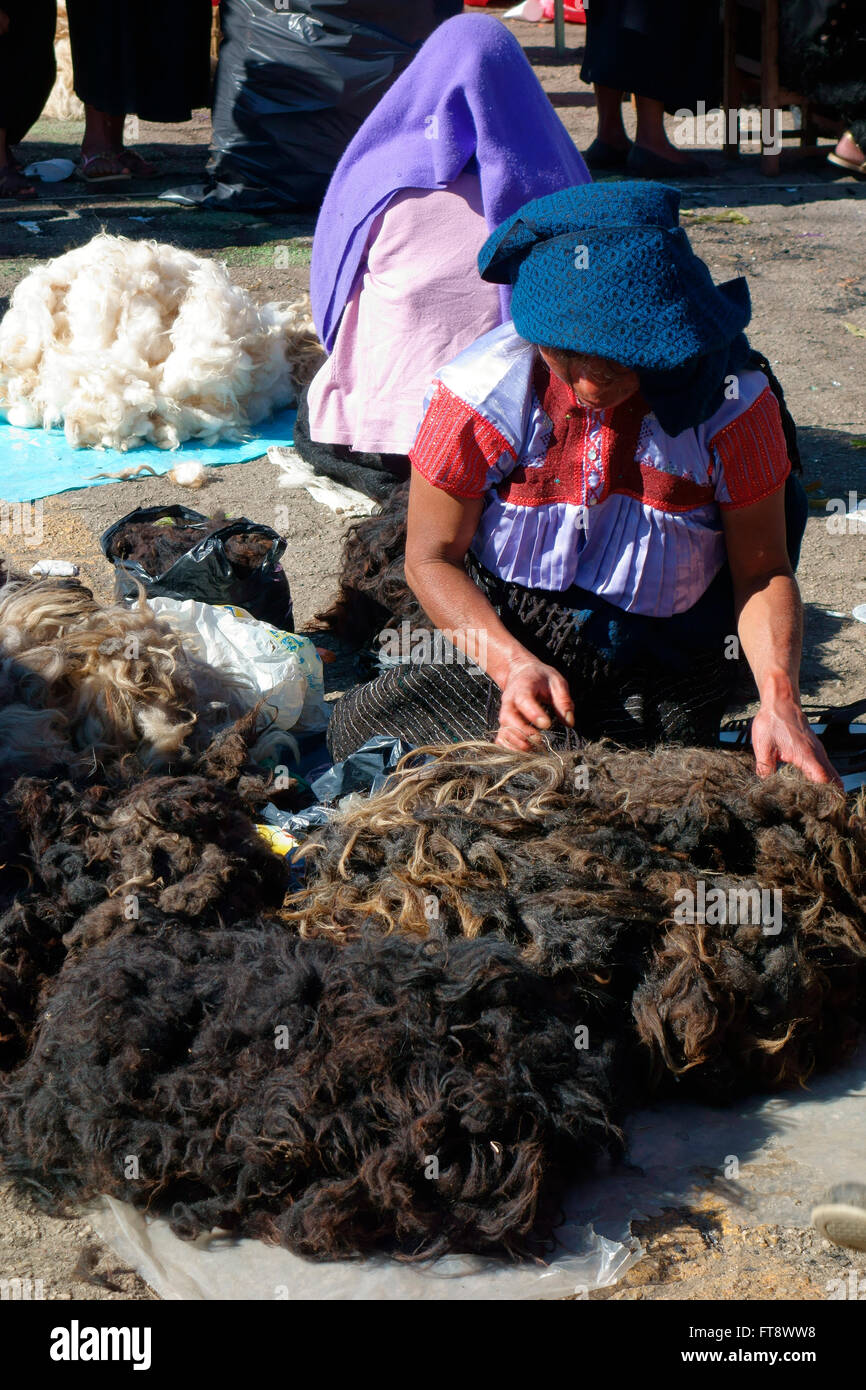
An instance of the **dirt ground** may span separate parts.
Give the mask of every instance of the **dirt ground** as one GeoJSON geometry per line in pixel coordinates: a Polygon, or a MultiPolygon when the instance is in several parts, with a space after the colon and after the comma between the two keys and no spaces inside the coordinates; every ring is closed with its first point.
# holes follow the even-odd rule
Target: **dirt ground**
{"type": "MultiPolygon", "coordinates": [[[[835,535],[827,526],[827,502],[866,492],[866,274],[862,257],[866,227],[866,184],[835,170],[822,158],[787,157],[780,178],[764,178],[754,146],[735,163],[710,150],[711,174],[683,185],[684,221],[717,280],[748,274],[755,309],[750,334],[781,380],[798,427],[811,509],[799,572],[807,619],[802,685],[806,702],[842,702],[866,695],[866,625],[851,617],[852,607],[866,603],[866,528],[835,535]]],[[[312,215],[206,212],[159,201],[159,191],[203,181],[210,130],[207,112],[183,126],[140,125],[138,148],[162,163],[158,179],[124,186],[121,192],[93,191],[74,181],[47,186],[36,204],[0,204],[0,314],[14,288],[32,265],[87,241],[100,230],[166,240],[227,261],[234,279],[261,300],[292,298],[308,286],[312,215]]],[[[195,493],[152,477],[63,494],[44,501],[42,543],[32,547],[20,536],[0,535],[0,551],[19,564],[49,557],[76,561],[86,582],[107,596],[112,576],[97,542],[106,525],[138,504],[184,502],[203,511],[222,509],[274,525],[277,507],[290,506],[284,566],[290,578],[298,626],[304,627],[333,595],[345,522],[296,490],[279,490],[275,466],[262,459],[215,470],[206,488],[195,493]]],[[[615,1287],[590,1296],[601,1299],[824,1298],[826,1285],[850,1260],[811,1232],[772,1226],[741,1229],[722,1206],[670,1210],[635,1227],[648,1253],[615,1287]]],[[[0,1188],[0,1279],[42,1279],[45,1298],[153,1299],[153,1292],[96,1240],[85,1220],[50,1218],[32,1198],[0,1188]]],[[[579,149],[586,148],[594,134],[593,96],[577,76],[584,30],[568,25],[568,54],[555,55],[552,26],[512,22],[513,29],[579,149]]],[[[45,122],[38,125],[20,151],[26,161],[60,155],[74,158],[82,128],[74,122],[45,122]]]]}

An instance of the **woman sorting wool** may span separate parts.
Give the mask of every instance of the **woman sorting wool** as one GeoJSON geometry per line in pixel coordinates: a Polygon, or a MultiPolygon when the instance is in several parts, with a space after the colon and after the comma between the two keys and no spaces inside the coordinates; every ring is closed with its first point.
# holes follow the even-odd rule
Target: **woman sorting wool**
{"type": "Polygon", "coordinates": [[[438,367],[508,317],[509,289],[478,279],[476,256],[488,234],[529,199],[590,179],[582,159],[544,93],[516,39],[494,17],[474,15],[453,17],[438,27],[365,122],[340,161],[323,204],[314,239],[310,284],[314,319],[329,356],[300,405],[294,446],[317,470],[379,498],[389,496],[396,480],[409,476],[408,451],[417,428],[427,385],[438,367]]]}
{"type": "Polygon", "coordinates": [[[759,774],[791,762],[816,782],[836,778],[801,709],[798,687],[802,608],[793,572],[805,523],[805,497],[791,470],[779,403],[744,334],[751,308],[744,278],[716,286],[679,225],[679,193],[658,183],[623,183],[572,188],[529,202],[488,238],[477,262],[484,282],[512,287],[512,320],[485,334],[436,373],[413,447],[405,577],[431,621],[454,642],[428,659],[396,665],[348,694],[335,711],[328,740],[334,757],[341,757],[375,731],[401,737],[414,745],[494,734],[498,743],[524,751],[556,724],[589,739],[608,735],[624,743],[713,743],[736,678],[738,643],[749,663],[761,697],[752,736],[759,774]]]}

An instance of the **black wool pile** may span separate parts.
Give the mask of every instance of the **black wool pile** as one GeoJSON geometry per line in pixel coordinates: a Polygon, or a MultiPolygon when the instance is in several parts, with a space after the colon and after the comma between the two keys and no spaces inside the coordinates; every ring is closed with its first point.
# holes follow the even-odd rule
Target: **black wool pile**
{"type": "MultiPolygon", "coordinates": [[[[42,583],[0,589],[0,732],[6,732],[0,812],[0,1158],[11,1176],[35,1182],[61,1202],[105,1191],[168,1217],[184,1237],[219,1226],[325,1260],[383,1249],[406,1259],[459,1252],[535,1254],[550,1246],[564,1188],[620,1143],[619,1123],[643,1099],[678,1088],[710,1101],[797,1083],[847,1055],[863,1018],[866,947],[866,823],[863,805],[789,771],[759,782],[746,754],[677,747],[625,751],[599,742],[575,751],[517,754],[482,741],[413,754],[380,792],[339,816],[303,847],[308,886],[284,907],[288,870],[254,828],[264,803],[281,797],[252,754],[262,755],[260,710],[233,719],[231,693],[208,671],[184,667],[180,645],[146,610],[101,605],[82,587],[42,583]],[[33,717],[45,732],[46,759],[34,758],[33,717]]],[[[369,629],[378,611],[414,618],[401,569],[405,495],[356,530],[355,570],[345,572],[341,612],[369,629]]]]}
{"type": "Polygon", "coordinates": [[[66,780],[20,777],[7,795],[3,815],[6,822],[5,861],[0,870],[0,1071],[18,1063],[28,1047],[41,996],[71,949],[82,949],[114,933],[165,932],[168,920],[184,920],[203,933],[254,913],[279,909],[287,889],[287,864],[272,853],[253,825],[254,804],[267,798],[267,774],[252,775],[242,758],[243,732],[229,730],[203,760],[211,775],[144,776],[130,786],[82,785],[66,780]],[[221,770],[227,783],[214,779],[221,770]]]}
{"type": "Polygon", "coordinates": [[[432,625],[407,583],[404,570],[409,484],[404,483],[397,486],[376,513],[353,523],[348,529],[344,540],[337,599],[330,609],[317,616],[320,624],[357,648],[371,645],[380,631],[387,626],[407,621],[415,628],[429,629],[432,625]]]}
{"type": "Polygon", "coordinates": [[[3,1089],[0,1145],[8,1172],[76,1199],[103,1191],[169,1215],[177,1233],[188,1238],[215,1227],[276,1242],[313,1259],[337,1258],[382,1249],[407,1260],[451,1251],[537,1253],[551,1240],[564,1184],[619,1142],[614,1116],[632,1083],[622,1047],[604,1036],[603,1007],[591,982],[565,992],[533,970],[502,940],[427,942],[372,932],[349,945],[297,939],[278,925],[252,922],[233,932],[202,933],[176,922],[159,937],[116,936],[66,964],[31,1055],[3,1089]],[[588,1027],[593,1046],[575,1047],[576,1027],[588,1027]]]}

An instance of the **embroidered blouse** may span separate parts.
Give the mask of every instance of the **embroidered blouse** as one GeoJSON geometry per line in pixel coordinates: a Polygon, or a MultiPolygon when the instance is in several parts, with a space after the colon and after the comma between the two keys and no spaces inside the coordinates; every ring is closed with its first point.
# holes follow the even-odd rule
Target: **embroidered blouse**
{"type": "Polygon", "coordinates": [[[433,485],[461,498],[484,498],[484,507],[471,549],[483,565],[504,579],[544,590],[562,591],[576,583],[627,611],[661,617],[687,610],[701,597],[726,560],[720,511],[751,505],[781,488],[790,470],[778,404],[762,372],[744,372],[731,385],[731,396],[708,421],[677,436],[667,436],[639,393],[615,408],[594,412],[575,403],[571,389],[551,373],[535,350],[508,323],[484,335],[440,371],[426,394],[424,413],[409,456],[415,468],[433,485]]]}

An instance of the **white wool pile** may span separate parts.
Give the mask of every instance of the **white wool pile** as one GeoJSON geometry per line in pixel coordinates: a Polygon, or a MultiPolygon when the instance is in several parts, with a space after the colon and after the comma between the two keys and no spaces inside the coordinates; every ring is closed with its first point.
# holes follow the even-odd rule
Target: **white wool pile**
{"type": "Polygon", "coordinates": [[[0,328],[0,408],[12,425],[49,428],[62,425],[70,445],[128,450],[146,442],[168,450],[191,438],[210,443],[223,439],[238,439],[276,410],[295,403],[298,389],[312,376],[323,354],[310,317],[308,295],[292,304],[274,303],[257,306],[247,291],[232,283],[224,264],[166,244],[100,235],[85,245],[34,268],[16,288],[0,328]]]}
{"type": "Polygon", "coordinates": [[[56,120],[84,120],[84,105],[74,93],[73,82],[73,73],[67,14],[65,0],[58,0],[57,11],[57,24],[54,43],[57,73],[54,85],[42,113],[43,117],[56,120]]]}

